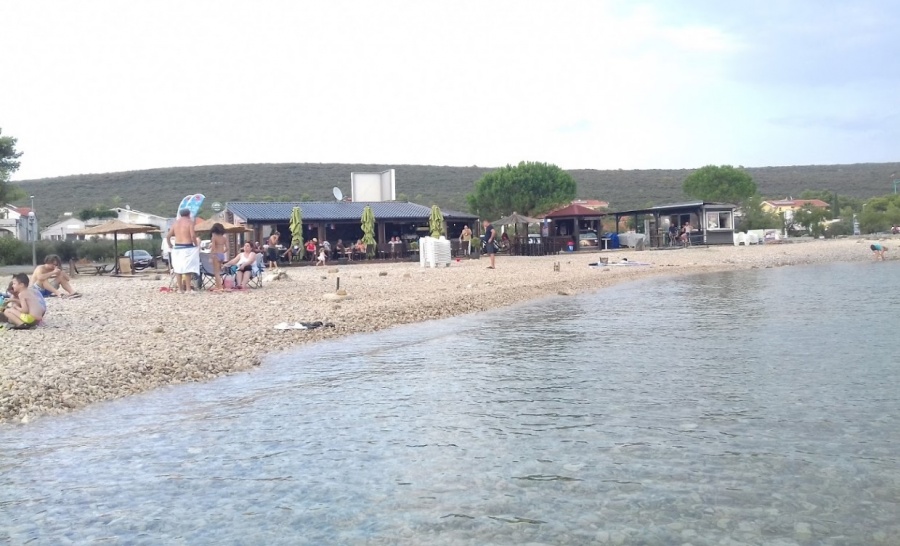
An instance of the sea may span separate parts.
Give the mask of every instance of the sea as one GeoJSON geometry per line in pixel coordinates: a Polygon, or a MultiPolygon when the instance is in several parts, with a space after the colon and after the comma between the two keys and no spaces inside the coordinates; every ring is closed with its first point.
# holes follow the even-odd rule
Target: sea
{"type": "Polygon", "coordinates": [[[576,296],[547,298],[512,307],[320,343],[269,357],[258,369],[206,383],[173,386],[25,425],[0,427],[0,544],[433,545],[455,544],[828,545],[900,544],[900,337],[898,327],[900,260],[763,269],[643,280],[576,296]]]}

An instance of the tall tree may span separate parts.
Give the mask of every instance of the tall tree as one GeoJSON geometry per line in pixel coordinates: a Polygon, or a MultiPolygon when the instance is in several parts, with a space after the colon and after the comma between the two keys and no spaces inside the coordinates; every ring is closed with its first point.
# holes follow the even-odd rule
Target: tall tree
{"type": "Polygon", "coordinates": [[[727,165],[718,166],[708,165],[697,170],[684,179],[683,190],[687,195],[704,201],[721,202],[737,204],[756,193],[757,188],[750,175],[740,169],[727,165]]]}
{"type": "Polygon", "coordinates": [[[515,212],[526,215],[533,215],[546,212],[556,206],[567,203],[576,197],[576,182],[568,173],[555,165],[537,162],[521,162],[515,166],[508,165],[486,174],[476,182],[474,193],[466,195],[469,211],[483,218],[492,219],[515,212]]]}
{"type": "Polygon", "coordinates": [[[0,206],[23,197],[25,194],[20,188],[13,186],[9,183],[9,176],[18,169],[21,163],[17,160],[22,154],[22,152],[17,152],[15,148],[18,139],[7,136],[2,136],[2,129],[0,129],[0,206]]]}
{"type": "Polygon", "coordinates": [[[758,195],[753,195],[746,200],[742,206],[743,212],[740,227],[741,231],[748,230],[760,229],[783,228],[783,219],[776,214],[765,212],[762,207],[762,197],[758,195]]]}

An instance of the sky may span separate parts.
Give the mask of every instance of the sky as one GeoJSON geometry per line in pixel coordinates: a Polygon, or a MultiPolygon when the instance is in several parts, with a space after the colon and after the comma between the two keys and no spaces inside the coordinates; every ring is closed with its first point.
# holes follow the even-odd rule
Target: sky
{"type": "Polygon", "coordinates": [[[0,130],[17,139],[22,163],[13,180],[179,166],[255,163],[370,163],[394,166],[413,164],[493,167],[540,160],[568,169],[629,169],[692,168],[710,164],[766,166],[900,161],[900,3],[895,0],[565,0],[402,0],[242,1],[0,0],[0,42],[4,51],[0,82],[0,130]]]}

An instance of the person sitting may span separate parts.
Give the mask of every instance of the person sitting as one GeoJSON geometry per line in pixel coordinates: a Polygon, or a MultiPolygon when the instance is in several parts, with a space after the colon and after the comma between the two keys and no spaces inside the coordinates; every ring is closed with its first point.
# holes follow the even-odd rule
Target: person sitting
{"type": "Polygon", "coordinates": [[[318,246],[318,242],[316,238],[313,238],[307,242],[305,246],[305,250],[309,257],[310,261],[314,260],[318,246]]]}
{"type": "Polygon", "coordinates": [[[335,246],[336,256],[339,258],[347,256],[347,249],[343,243],[342,239],[338,239],[338,240],[335,246]]]}
{"type": "Polygon", "coordinates": [[[367,245],[362,241],[363,240],[359,238],[355,246],[355,251],[360,258],[365,258],[367,254],[367,245]]]}
{"type": "Polygon", "coordinates": [[[501,237],[500,244],[500,248],[504,250],[506,250],[510,248],[510,239],[507,232],[504,232],[501,237]]]}
{"type": "Polygon", "coordinates": [[[60,297],[76,297],[80,296],[71,285],[69,276],[62,270],[60,258],[54,254],[48,254],[45,259],[45,263],[36,267],[30,279],[30,283],[34,288],[38,289],[43,297],[59,296],[60,297]],[[60,290],[61,287],[65,293],[60,290]]]}
{"type": "Polygon", "coordinates": [[[248,284],[252,276],[253,270],[257,260],[257,253],[253,252],[253,247],[248,241],[244,246],[242,251],[224,265],[227,266],[236,266],[235,279],[235,288],[244,289],[248,288],[248,284]]]}
{"type": "Polygon", "coordinates": [[[29,289],[29,277],[24,273],[14,274],[10,287],[11,295],[15,296],[6,305],[3,313],[7,321],[12,324],[14,329],[27,329],[36,327],[41,323],[46,311],[46,303],[38,289],[29,289]]]}
{"type": "Polygon", "coordinates": [[[668,242],[669,246],[674,246],[678,238],[679,234],[679,230],[678,226],[673,222],[668,229],[668,238],[669,238],[668,242]]]}
{"type": "Polygon", "coordinates": [[[331,258],[332,256],[332,248],[330,242],[327,240],[323,240],[321,247],[325,250],[326,254],[326,258],[331,258]]]}
{"type": "Polygon", "coordinates": [[[692,229],[690,223],[691,222],[685,222],[680,239],[684,245],[688,245],[690,242],[691,233],[692,229]]]}

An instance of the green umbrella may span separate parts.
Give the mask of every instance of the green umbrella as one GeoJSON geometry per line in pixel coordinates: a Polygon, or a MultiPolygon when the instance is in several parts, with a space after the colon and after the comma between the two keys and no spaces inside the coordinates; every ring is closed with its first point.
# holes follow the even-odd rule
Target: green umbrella
{"type": "Polygon", "coordinates": [[[371,258],[375,253],[375,244],[376,244],[374,236],[375,228],[375,217],[371,207],[367,205],[364,209],[361,218],[361,226],[363,233],[362,241],[367,247],[367,256],[371,258]]]}
{"type": "Polygon", "coordinates": [[[439,238],[443,232],[443,227],[444,219],[442,213],[437,205],[432,205],[431,214],[429,219],[430,235],[434,238],[439,238]]]}
{"type": "Polygon", "coordinates": [[[293,207],[290,219],[290,230],[292,238],[292,244],[298,246],[298,254],[300,259],[304,260],[305,247],[304,242],[302,239],[303,235],[302,230],[302,215],[300,207],[293,207]]]}

